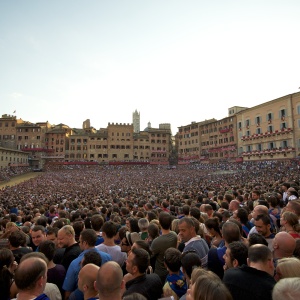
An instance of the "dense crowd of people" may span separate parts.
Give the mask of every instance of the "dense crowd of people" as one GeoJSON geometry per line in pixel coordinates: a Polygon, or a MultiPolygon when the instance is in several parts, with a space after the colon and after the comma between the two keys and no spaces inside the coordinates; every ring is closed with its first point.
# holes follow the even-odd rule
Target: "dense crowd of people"
{"type": "MultiPolygon", "coordinates": [[[[114,299],[148,299],[152,300],[168,297],[193,300],[204,299],[282,299],[283,292],[286,299],[298,299],[300,295],[299,289],[289,290],[300,281],[300,269],[290,267],[300,265],[300,238],[299,161],[295,160],[205,164],[197,163],[170,168],[165,166],[75,166],[71,168],[64,166],[47,166],[39,176],[13,186],[7,186],[0,190],[0,290],[4,292],[0,299],[114,299]],[[19,279],[26,277],[25,283],[19,279]],[[31,260],[36,262],[35,268],[31,260]]],[[[14,170],[14,174],[21,174],[25,170],[14,170]]]]}
{"type": "Polygon", "coordinates": [[[29,167],[12,167],[11,166],[4,168],[0,169],[0,183],[3,182],[7,182],[12,178],[19,175],[24,174],[25,174],[31,171],[31,168],[29,167]]]}

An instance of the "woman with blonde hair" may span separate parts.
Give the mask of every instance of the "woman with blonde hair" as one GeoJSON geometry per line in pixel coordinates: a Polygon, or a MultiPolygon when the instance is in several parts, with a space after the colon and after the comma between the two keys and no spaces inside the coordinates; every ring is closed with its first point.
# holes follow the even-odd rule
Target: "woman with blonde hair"
{"type": "Polygon", "coordinates": [[[210,276],[210,274],[213,278],[215,274],[211,271],[206,270],[201,267],[197,267],[193,269],[191,276],[191,284],[195,283],[196,279],[201,276],[210,276]]]}
{"type": "Polygon", "coordinates": [[[298,217],[295,213],[289,211],[285,211],[282,215],[280,221],[280,225],[284,227],[284,231],[285,231],[295,238],[300,238],[300,226],[299,222],[298,217]]]}
{"type": "Polygon", "coordinates": [[[178,235],[179,233],[178,225],[180,220],[181,219],[174,219],[171,224],[171,231],[173,231],[177,233],[178,235]]]}
{"type": "Polygon", "coordinates": [[[218,276],[212,272],[197,268],[197,270],[195,269],[192,274],[192,284],[190,289],[188,290],[186,299],[189,300],[232,300],[232,296],[227,288],[218,276]]]}
{"type": "Polygon", "coordinates": [[[276,281],[278,281],[283,278],[298,277],[300,277],[300,261],[298,258],[294,257],[286,257],[278,260],[276,268],[276,273],[274,277],[276,281]]]}
{"type": "Polygon", "coordinates": [[[6,225],[4,232],[0,237],[0,239],[3,239],[8,238],[11,233],[12,232],[17,230],[21,230],[20,229],[16,224],[17,223],[11,222],[7,222],[6,225]]]}

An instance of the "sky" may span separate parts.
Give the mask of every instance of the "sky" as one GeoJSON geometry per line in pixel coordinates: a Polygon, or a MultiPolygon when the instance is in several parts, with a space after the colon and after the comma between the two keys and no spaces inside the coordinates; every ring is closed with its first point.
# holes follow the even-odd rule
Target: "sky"
{"type": "Polygon", "coordinates": [[[52,124],[63,123],[73,128],[82,128],[83,121],[90,118],[91,125],[97,129],[104,128],[110,123],[132,123],[132,114],[136,109],[140,114],[141,131],[147,127],[149,121],[155,129],[162,123],[170,123],[173,135],[178,131],[178,127],[213,118],[220,119],[228,116],[228,108],[234,106],[250,107],[299,91],[300,83],[300,0],[146,0],[0,0],[0,114],[14,114],[18,118],[35,123],[48,121],[52,124]]]}

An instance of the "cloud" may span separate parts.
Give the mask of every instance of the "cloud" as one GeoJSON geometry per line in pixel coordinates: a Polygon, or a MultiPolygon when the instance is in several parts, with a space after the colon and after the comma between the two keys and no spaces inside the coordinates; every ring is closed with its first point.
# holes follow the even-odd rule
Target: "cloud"
{"type": "Polygon", "coordinates": [[[10,94],[9,93],[9,97],[16,99],[23,97],[23,94],[22,93],[14,92],[10,94]]]}

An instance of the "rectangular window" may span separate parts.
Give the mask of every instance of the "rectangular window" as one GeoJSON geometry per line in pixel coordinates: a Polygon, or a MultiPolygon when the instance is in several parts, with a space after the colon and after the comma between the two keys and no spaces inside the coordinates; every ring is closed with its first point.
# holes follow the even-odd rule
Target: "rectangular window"
{"type": "Polygon", "coordinates": [[[267,116],[267,121],[270,123],[273,119],[273,114],[272,113],[268,113],[267,116]]]}
{"type": "Polygon", "coordinates": [[[280,112],[280,117],[283,119],[286,115],[286,110],[284,109],[283,108],[280,112]]]}
{"type": "Polygon", "coordinates": [[[260,126],[261,123],[261,119],[258,115],[255,120],[257,126],[260,126]]]}

